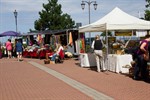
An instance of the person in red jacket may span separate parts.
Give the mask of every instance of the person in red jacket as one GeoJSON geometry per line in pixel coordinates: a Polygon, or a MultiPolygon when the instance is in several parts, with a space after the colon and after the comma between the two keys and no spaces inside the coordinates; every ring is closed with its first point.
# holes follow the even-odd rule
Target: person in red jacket
{"type": "Polygon", "coordinates": [[[54,54],[52,55],[51,60],[52,63],[55,63],[55,60],[57,56],[60,56],[60,58],[64,57],[64,53],[63,55],[64,52],[63,51],[64,49],[62,45],[58,43],[54,54]]]}

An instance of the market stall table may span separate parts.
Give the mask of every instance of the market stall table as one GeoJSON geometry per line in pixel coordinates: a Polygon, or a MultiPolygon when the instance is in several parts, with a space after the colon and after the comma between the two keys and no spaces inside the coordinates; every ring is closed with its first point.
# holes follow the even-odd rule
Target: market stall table
{"type": "Polygon", "coordinates": [[[106,62],[106,65],[108,70],[113,72],[120,73],[129,73],[129,68],[127,67],[131,66],[131,61],[133,61],[132,56],[133,55],[127,54],[121,55],[113,54],[109,54],[108,57],[108,67],[106,62]]]}
{"type": "Polygon", "coordinates": [[[96,62],[94,53],[80,53],[79,57],[80,61],[80,66],[83,67],[89,67],[96,66],[96,62]]]}

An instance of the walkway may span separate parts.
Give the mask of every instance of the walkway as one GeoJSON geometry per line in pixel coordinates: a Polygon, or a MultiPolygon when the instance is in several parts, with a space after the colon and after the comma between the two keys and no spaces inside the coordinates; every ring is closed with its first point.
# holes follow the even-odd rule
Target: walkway
{"type": "Polygon", "coordinates": [[[135,81],[133,80],[127,76],[110,72],[97,73],[93,67],[93,69],[87,68],[83,68],[79,67],[79,61],[76,61],[72,59],[70,60],[65,60],[63,64],[48,64],[44,65],[43,60],[35,59],[27,59],[25,58],[23,62],[17,62],[16,59],[0,59],[0,100],[55,100],[106,100],[110,99],[121,100],[147,100],[150,96],[150,84],[142,81],[135,81]]]}

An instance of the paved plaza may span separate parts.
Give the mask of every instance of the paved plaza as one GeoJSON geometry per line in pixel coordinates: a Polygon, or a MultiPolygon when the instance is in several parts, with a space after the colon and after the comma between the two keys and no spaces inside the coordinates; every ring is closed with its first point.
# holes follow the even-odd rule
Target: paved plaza
{"type": "Polygon", "coordinates": [[[72,59],[66,60],[61,64],[44,64],[44,60],[29,58],[24,58],[24,61],[20,62],[17,61],[16,58],[10,59],[2,58],[4,59],[0,59],[0,100],[148,100],[150,97],[150,83],[148,82],[140,81],[136,81],[131,78],[127,75],[123,74],[119,74],[107,71],[98,73],[95,67],[89,68],[83,68],[79,66],[79,60],[72,59]]]}

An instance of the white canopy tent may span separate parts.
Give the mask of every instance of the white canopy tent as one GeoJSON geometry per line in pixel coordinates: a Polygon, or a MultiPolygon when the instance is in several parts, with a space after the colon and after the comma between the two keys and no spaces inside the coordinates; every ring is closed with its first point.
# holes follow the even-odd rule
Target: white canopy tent
{"type": "Polygon", "coordinates": [[[80,27],[79,28],[79,32],[99,32],[106,31],[106,42],[107,48],[106,55],[108,58],[108,40],[107,35],[108,37],[108,31],[123,30],[150,30],[150,21],[146,21],[135,17],[128,14],[121,10],[117,7],[114,9],[109,13],[102,18],[95,22],[88,25],[87,25],[80,27]]]}
{"type": "Polygon", "coordinates": [[[88,25],[87,25],[80,27],[79,28],[79,32],[97,32],[104,31],[108,30],[106,31],[122,30],[150,30],[150,21],[146,21],[135,17],[128,14],[121,10],[117,7],[114,9],[109,13],[102,18],[95,22],[88,25]]]}

